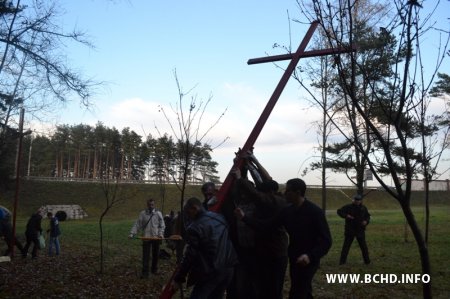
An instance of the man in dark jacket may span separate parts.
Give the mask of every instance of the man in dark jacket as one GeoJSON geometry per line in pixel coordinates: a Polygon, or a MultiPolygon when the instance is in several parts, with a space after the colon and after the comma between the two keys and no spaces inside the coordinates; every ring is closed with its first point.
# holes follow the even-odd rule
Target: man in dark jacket
{"type": "Polygon", "coordinates": [[[194,285],[190,298],[222,298],[226,289],[232,278],[234,265],[237,263],[237,258],[233,247],[229,238],[227,224],[223,216],[217,213],[210,212],[205,210],[200,200],[196,198],[191,198],[187,200],[184,209],[185,213],[192,221],[186,231],[186,241],[187,245],[178,271],[174,277],[173,288],[178,289],[184,281],[188,273],[187,287],[194,285]]]}
{"type": "Polygon", "coordinates": [[[40,249],[39,237],[42,233],[41,223],[42,219],[41,211],[39,209],[36,213],[32,214],[32,215],[28,221],[25,234],[26,236],[26,244],[22,253],[22,256],[25,257],[27,256],[28,250],[31,244],[32,242],[33,244],[32,255],[32,259],[37,258],[37,253],[38,249],[40,249]]]}
{"type": "Polygon", "coordinates": [[[356,195],[353,199],[351,204],[346,205],[341,208],[337,210],[337,214],[341,217],[345,219],[345,237],[341,253],[340,260],[341,265],[346,263],[347,256],[352,243],[355,237],[360,247],[365,264],[370,264],[368,249],[365,238],[365,230],[370,220],[370,215],[366,207],[362,203],[362,195],[356,195]]]}
{"type": "MultiPolygon", "coordinates": [[[[246,259],[254,258],[252,276],[254,276],[249,278],[256,283],[256,298],[263,299],[267,298],[274,299],[279,299],[284,298],[282,294],[288,260],[287,254],[288,238],[285,228],[281,224],[277,225],[274,224],[261,230],[254,228],[255,240],[255,247],[252,251],[248,253],[246,259]]],[[[243,206],[237,205],[249,216],[263,221],[269,220],[279,213],[286,205],[285,199],[281,196],[277,194],[278,188],[278,183],[272,180],[268,173],[265,181],[255,187],[248,179],[242,178],[239,170],[235,170],[234,174],[236,178],[236,184],[239,190],[247,201],[254,204],[253,210],[246,211],[243,206]]],[[[244,228],[240,228],[238,234],[242,232],[244,228]]],[[[263,169],[260,163],[258,167],[263,169]]],[[[238,224],[243,222],[238,220],[238,224]]],[[[241,264],[246,261],[240,261],[241,264]]],[[[251,298],[248,294],[246,297],[251,298]]],[[[247,284],[246,288],[250,288],[247,284]]]]}
{"type": "Polygon", "coordinates": [[[281,210],[272,222],[260,221],[256,218],[245,217],[244,212],[240,209],[236,209],[235,215],[251,226],[259,229],[267,227],[269,225],[283,225],[288,233],[289,237],[288,255],[290,267],[291,288],[289,294],[289,299],[306,298],[312,298],[312,280],[320,264],[320,259],[327,254],[332,244],[332,240],[328,224],[323,211],[313,203],[305,198],[306,185],[303,180],[296,178],[287,181],[285,193],[285,197],[289,205],[281,210]]]}

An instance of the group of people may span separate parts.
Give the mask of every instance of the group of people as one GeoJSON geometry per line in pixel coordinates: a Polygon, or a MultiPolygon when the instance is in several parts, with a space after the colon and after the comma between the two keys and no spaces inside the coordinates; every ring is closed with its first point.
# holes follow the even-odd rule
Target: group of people
{"type": "MultiPolygon", "coordinates": [[[[284,195],[279,192],[277,184],[250,151],[245,157],[245,165],[242,170],[233,168],[232,173],[236,180],[227,198],[227,204],[233,208],[222,207],[220,214],[208,210],[217,203],[215,184],[210,182],[203,185],[201,189],[204,197],[203,201],[194,197],[187,200],[183,212],[185,227],[184,240],[186,247],[170,286],[174,289],[179,289],[184,282],[193,287],[190,298],[223,298],[224,294],[229,298],[258,298],[279,299],[283,298],[283,286],[288,264],[291,283],[289,298],[312,298],[312,280],[319,267],[321,258],[327,254],[332,244],[331,233],[323,210],[306,198],[306,183],[298,177],[287,181],[284,195]],[[253,182],[248,179],[248,172],[252,176],[253,182]]],[[[139,230],[144,231],[142,277],[148,277],[150,247],[153,248],[151,272],[157,275],[157,265],[159,245],[164,233],[165,226],[162,213],[154,208],[154,199],[147,201],[148,208],[141,212],[130,233],[130,237],[134,237],[139,230]]],[[[339,264],[344,264],[351,244],[355,237],[360,244],[365,264],[370,263],[364,232],[370,218],[367,208],[361,204],[362,196],[358,195],[353,199],[353,203],[338,210],[338,215],[346,219],[345,239],[339,264]]]]}
{"type": "MultiPolygon", "coordinates": [[[[31,256],[34,260],[38,255],[38,250],[42,247],[39,239],[43,232],[41,223],[43,218],[42,213],[40,209],[33,213],[29,219],[26,226],[25,234],[26,242],[24,247],[17,237],[14,238],[13,229],[11,223],[11,212],[4,207],[0,207],[0,236],[2,236],[7,246],[7,248],[3,254],[5,256],[11,255],[13,251],[13,244],[17,247],[22,257],[26,258],[29,250],[32,244],[31,256]]],[[[59,219],[50,212],[48,212],[47,217],[49,220],[49,226],[47,232],[49,238],[48,247],[48,255],[53,256],[53,247],[55,251],[55,255],[60,255],[60,247],[59,236],[61,233],[59,226],[59,219]]]]}

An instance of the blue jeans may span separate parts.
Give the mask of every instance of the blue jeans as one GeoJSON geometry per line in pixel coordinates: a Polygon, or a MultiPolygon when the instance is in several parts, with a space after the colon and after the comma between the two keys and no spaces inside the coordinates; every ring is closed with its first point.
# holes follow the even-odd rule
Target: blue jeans
{"type": "Polygon", "coordinates": [[[56,237],[50,237],[48,249],[48,255],[51,256],[52,256],[52,254],[53,244],[55,247],[55,255],[59,255],[60,253],[60,246],[59,239],[56,235],[56,237]]]}

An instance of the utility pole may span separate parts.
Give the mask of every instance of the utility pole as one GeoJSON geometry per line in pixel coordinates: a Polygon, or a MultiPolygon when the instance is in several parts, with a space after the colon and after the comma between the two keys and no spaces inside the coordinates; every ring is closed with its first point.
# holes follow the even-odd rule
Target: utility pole
{"type": "Polygon", "coordinates": [[[18,133],[19,133],[18,147],[17,151],[16,168],[16,178],[15,197],[13,211],[13,235],[11,241],[11,257],[14,257],[15,242],[16,236],[16,220],[18,201],[19,196],[20,176],[20,171],[22,151],[23,133],[23,129],[24,115],[25,111],[22,107],[20,110],[19,129],[18,133]]]}

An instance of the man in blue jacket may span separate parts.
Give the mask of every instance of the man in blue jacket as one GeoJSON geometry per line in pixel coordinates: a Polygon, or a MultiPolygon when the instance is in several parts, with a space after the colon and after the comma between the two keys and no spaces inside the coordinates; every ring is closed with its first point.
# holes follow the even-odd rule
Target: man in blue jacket
{"type": "Polygon", "coordinates": [[[47,216],[49,220],[50,227],[47,231],[47,233],[49,233],[50,238],[49,242],[48,255],[52,257],[53,251],[53,245],[55,248],[55,254],[57,257],[60,253],[60,248],[59,235],[61,234],[59,226],[59,221],[57,217],[52,215],[54,214],[48,211],[47,216]]]}
{"type": "Polygon", "coordinates": [[[200,200],[196,198],[191,198],[187,200],[184,209],[185,215],[192,221],[186,230],[186,241],[187,245],[178,271],[175,275],[172,287],[176,289],[180,288],[182,283],[186,280],[188,274],[187,286],[194,286],[190,297],[191,299],[198,298],[221,299],[232,278],[234,266],[237,262],[237,257],[229,237],[227,224],[225,219],[221,214],[210,212],[205,210],[200,200]]]}
{"type": "MultiPolygon", "coordinates": [[[[3,254],[5,256],[9,256],[12,252],[13,230],[11,224],[11,213],[9,210],[2,206],[0,206],[0,237],[4,236],[3,237],[7,245],[7,248],[3,254]]],[[[21,254],[23,251],[23,247],[19,240],[16,237],[14,241],[16,247],[21,251],[21,254]]]]}

